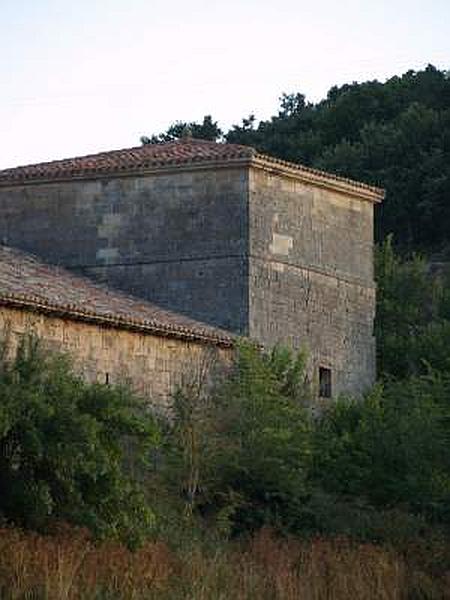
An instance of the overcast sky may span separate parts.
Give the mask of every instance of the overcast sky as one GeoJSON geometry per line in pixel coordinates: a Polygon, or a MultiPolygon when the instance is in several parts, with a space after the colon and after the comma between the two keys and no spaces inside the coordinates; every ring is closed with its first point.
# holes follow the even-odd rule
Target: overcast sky
{"type": "Polygon", "coordinates": [[[429,62],[442,69],[450,69],[450,0],[221,0],[0,0],[0,168],[105,150],[138,145],[140,136],[160,132],[175,120],[199,120],[208,113],[225,128],[254,112],[259,120],[277,112],[279,96],[284,92],[301,92],[314,101],[324,97],[331,85],[371,79],[382,80],[410,69],[421,69],[429,62]]]}

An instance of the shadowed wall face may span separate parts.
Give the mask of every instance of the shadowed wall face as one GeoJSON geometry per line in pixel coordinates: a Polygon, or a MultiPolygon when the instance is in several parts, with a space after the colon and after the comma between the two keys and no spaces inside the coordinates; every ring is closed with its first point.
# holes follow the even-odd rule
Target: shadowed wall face
{"type": "Polygon", "coordinates": [[[247,333],[248,287],[247,251],[248,239],[247,206],[248,172],[244,169],[218,169],[143,176],[33,184],[0,188],[0,238],[10,245],[35,253],[52,263],[62,265],[173,310],[187,314],[196,319],[242,334],[247,333]]]}

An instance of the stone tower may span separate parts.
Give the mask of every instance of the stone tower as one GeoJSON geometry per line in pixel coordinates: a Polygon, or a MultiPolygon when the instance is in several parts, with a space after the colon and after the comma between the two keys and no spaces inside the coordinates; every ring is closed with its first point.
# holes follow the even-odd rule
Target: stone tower
{"type": "Polygon", "coordinates": [[[375,290],[373,278],[373,206],[383,198],[383,192],[377,188],[259,154],[253,148],[187,139],[0,171],[0,238],[7,244],[37,254],[49,262],[59,264],[177,312],[239,334],[246,335],[269,347],[277,342],[309,349],[311,371],[324,397],[344,392],[359,394],[375,380],[375,356],[373,329],[375,290]]]}

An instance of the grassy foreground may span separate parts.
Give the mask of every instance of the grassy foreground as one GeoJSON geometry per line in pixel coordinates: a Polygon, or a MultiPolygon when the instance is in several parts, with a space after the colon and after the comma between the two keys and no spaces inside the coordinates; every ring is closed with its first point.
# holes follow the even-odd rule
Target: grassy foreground
{"type": "Polygon", "coordinates": [[[72,529],[62,530],[51,536],[42,536],[13,529],[2,529],[0,533],[0,598],[5,599],[73,600],[84,599],[160,599],[225,600],[364,599],[443,598],[450,597],[450,574],[432,577],[394,551],[370,544],[358,544],[345,538],[300,540],[294,538],[280,540],[270,529],[264,529],[246,542],[218,544],[211,549],[198,543],[182,551],[171,550],[164,542],[149,542],[134,553],[118,543],[94,543],[86,532],[72,529]]]}

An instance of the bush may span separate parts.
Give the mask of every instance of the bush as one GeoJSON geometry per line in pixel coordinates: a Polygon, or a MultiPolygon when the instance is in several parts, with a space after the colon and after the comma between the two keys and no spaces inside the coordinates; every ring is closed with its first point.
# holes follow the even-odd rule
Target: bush
{"type": "Polygon", "coordinates": [[[450,279],[448,273],[430,274],[429,265],[426,260],[416,255],[406,261],[395,255],[392,244],[392,239],[390,235],[377,251],[375,257],[376,277],[378,286],[377,297],[377,312],[375,326],[378,366],[379,374],[399,378],[404,378],[427,373],[428,365],[441,371],[450,371],[448,348],[450,341],[450,279]]]}
{"type": "Polygon", "coordinates": [[[410,511],[421,513],[432,519],[447,520],[446,507],[450,498],[450,462],[447,451],[449,438],[448,419],[448,399],[449,383],[445,377],[436,373],[418,378],[412,378],[407,381],[387,383],[384,388],[377,387],[362,401],[339,400],[320,420],[315,430],[313,481],[328,492],[349,498],[358,498],[376,507],[401,507],[410,511]]]}
{"type": "Polygon", "coordinates": [[[6,346],[0,360],[0,510],[6,519],[26,528],[46,529],[54,520],[62,520],[78,525],[86,526],[98,535],[114,535],[135,543],[153,525],[153,516],[137,483],[125,473],[126,446],[133,446],[134,460],[144,457],[148,448],[156,443],[157,431],[153,422],[140,403],[126,388],[86,383],[73,372],[66,356],[45,352],[35,337],[27,336],[22,339],[14,358],[7,360],[6,346]]]}
{"type": "Polygon", "coordinates": [[[304,376],[304,358],[278,348],[270,353],[263,353],[252,345],[242,344],[237,353],[234,367],[230,375],[211,395],[197,385],[179,391],[176,396],[174,420],[165,433],[165,452],[162,464],[163,479],[170,484],[169,499],[179,498],[189,515],[201,515],[219,530],[234,533],[252,530],[268,524],[292,532],[350,535],[360,539],[393,542],[412,538],[434,523],[450,523],[450,460],[448,456],[450,376],[432,371],[425,375],[398,382],[393,380],[374,388],[363,400],[339,399],[318,417],[312,418],[305,408],[310,399],[304,376]]]}
{"type": "Polygon", "coordinates": [[[249,343],[242,343],[238,349],[232,374],[209,396],[201,392],[179,392],[176,397],[174,422],[167,432],[166,445],[167,450],[166,471],[167,479],[185,496],[188,509],[213,518],[222,530],[240,531],[257,528],[264,524],[274,524],[291,528],[307,491],[306,479],[311,458],[310,423],[304,405],[310,397],[304,375],[305,356],[277,348],[267,355],[249,343]]]}

